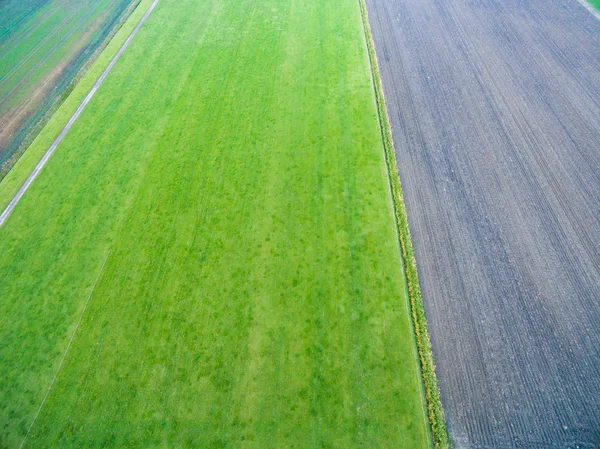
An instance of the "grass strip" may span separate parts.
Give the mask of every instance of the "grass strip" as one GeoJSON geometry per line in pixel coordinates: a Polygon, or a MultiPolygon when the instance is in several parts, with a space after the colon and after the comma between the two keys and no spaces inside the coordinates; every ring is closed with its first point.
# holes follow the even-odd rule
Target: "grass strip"
{"type": "Polygon", "coordinates": [[[0,447],[18,447],[51,384],[52,388],[23,447],[209,447],[314,449],[318,447],[426,449],[432,446],[424,395],[397,230],[360,8],[356,0],[335,2],[278,0],[162,0],[0,232],[0,447]],[[94,292],[70,347],[69,342],[90,291],[94,292]],[[110,255],[95,288],[94,281],[110,249],[110,255]]]}
{"type": "Polygon", "coordinates": [[[445,415],[442,406],[431,344],[419,281],[418,274],[407,214],[397,164],[389,119],[386,108],[382,84],[372,35],[365,0],[359,0],[365,34],[371,66],[374,87],[386,161],[394,205],[396,220],[405,268],[411,311],[425,389],[429,419],[436,449],[446,449],[450,447],[450,441],[447,429],[445,415]]]}

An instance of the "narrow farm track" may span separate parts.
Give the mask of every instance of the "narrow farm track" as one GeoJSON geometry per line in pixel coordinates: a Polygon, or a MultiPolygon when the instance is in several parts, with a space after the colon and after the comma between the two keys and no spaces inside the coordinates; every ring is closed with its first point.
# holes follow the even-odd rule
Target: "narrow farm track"
{"type": "Polygon", "coordinates": [[[367,0],[417,258],[442,395],[455,448],[600,448],[600,126],[600,21],[577,1],[411,0],[367,0]]]}

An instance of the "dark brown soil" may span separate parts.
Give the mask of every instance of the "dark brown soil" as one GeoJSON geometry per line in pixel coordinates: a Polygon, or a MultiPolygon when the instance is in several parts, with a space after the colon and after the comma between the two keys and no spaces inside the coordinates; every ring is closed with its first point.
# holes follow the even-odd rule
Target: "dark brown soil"
{"type": "Polygon", "coordinates": [[[411,227],[442,394],[452,439],[456,448],[600,448],[600,21],[575,0],[367,0],[411,227]]]}

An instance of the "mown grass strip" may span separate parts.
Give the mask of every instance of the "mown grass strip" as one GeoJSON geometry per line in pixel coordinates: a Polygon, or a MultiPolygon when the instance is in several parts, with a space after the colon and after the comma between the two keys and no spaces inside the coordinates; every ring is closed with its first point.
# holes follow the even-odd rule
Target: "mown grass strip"
{"type": "Polygon", "coordinates": [[[436,449],[445,449],[450,447],[450,441],[447,429],[445,415],[442,406],[430,339],[420,286],[406,208],[401,185],[389,119],[386,108],[382,84],[379,72],[378,63],[368,17],[365,1],[359,0],[365,34],[371,66],[378,113],[395,211],[396,219],[406,274],[411,310],[421,367],[427,402],[428,414],[436,449]]]}
{"type": "Polygon", "coordinates": [[[35,414],[19,447],[19,449],[23,447],[43,407],[63,365],[70,348],[76,335],[86,310],[99,279],[103,271],[111,251],[109,250],[100,269],[80,314],[75,328],[72,333],[66,348],[60,361],[50,384],[35,414]]]}

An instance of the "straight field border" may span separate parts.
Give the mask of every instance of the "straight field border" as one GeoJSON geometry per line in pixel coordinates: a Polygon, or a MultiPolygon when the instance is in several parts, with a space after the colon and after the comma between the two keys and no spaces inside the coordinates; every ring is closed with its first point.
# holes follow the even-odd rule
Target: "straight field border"
{"type": "Polygon", "coordinates": [[[429,422],[433,436],[434,445],[436,449],[446,449],[450,448],[450,443],[436,375],[432,349],[420,286],[409,224],[399,174],[389,119],[386,107],[381,78],[365,0],[358,0],[359,2],[372,74],[373,84],[389,180],[398,231],[411,310],[412,319],[420,362],[420,370],[424,385],[427,404],[429,422]]]}
{"type": "Polygon", "coordinates": [[[600,0],[577,0],[580,4],[592,14],[596,19],[600,20],[600,0]]]}

